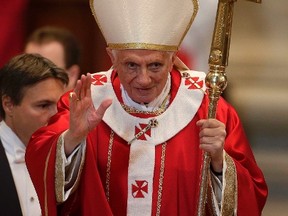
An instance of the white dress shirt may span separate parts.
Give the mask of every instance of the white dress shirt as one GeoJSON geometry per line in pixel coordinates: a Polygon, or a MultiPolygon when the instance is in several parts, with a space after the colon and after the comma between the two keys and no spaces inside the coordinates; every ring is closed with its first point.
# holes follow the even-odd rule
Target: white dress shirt
{"type": "Polygon", "coordinates": [[[26,166],[25,161],[25,155],[26,147],[13,131],[8,127],[4,121],[0,121],[0,137],[11,169],[14,181],[18,195],[23,216],[41,216],[41,211],[40,206],[37,195],[26,166]]]}

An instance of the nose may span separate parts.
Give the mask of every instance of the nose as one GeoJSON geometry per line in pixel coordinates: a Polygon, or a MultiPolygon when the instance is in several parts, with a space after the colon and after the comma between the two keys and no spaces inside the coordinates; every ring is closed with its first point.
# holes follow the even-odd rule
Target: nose
{"type": "Polygon", "coordinates": [[[52,105],[50,109],[49,116],[49,118],[56,114],[57,112],[57,108],[56,104],[54,105],[52,105]]]}
{"type": "Polygon", "coordinates": [[[151,80],[150,76],[149,75],[149,70],[148,72],[147,68],[141,68],[140,72],[137,75],[137,82],[142,86],[146,86],[150,84],[151,80]]]}

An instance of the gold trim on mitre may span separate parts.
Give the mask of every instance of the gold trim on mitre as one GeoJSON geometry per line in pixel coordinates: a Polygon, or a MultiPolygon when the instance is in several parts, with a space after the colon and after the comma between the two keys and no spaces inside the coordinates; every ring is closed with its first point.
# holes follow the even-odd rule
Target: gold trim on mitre
{"type": "Polygon", "coordinates": [[[90,7],[97,24],[105,39],[108,47],[112,49],[144,49],[164,51],[177,51],[184,38],[191,26],[195,18],[199,8],[198,0],[123,0],[90,0],[90,7]]]}
{"type": "Polygon", "coordinates": [[[176,51],[178,50],[178,46],[159,45],[155,44],[139,43],[132,43],[118,44],[108,43],[108,47],[112,49],[143,49],[154,50],[171,51],[176,51]]]}

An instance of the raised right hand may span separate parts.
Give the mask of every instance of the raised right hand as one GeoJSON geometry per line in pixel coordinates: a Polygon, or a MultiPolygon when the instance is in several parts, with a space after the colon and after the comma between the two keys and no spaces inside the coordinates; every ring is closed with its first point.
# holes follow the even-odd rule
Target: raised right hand
{"type": "Polygon", "coordinates": [[[99,124],[102,119],[107,108],[111,105],[112,101],[111,99],[107,99],[103,101],[97,109],[95,109],[91,96],[91,76],[89,73],[85,76],[83,74],[79,80],[78,80],[76,85],[74,91],[70,93],[70,126],[64,137],[65,151],[66,155],[69,155],[75,148],[78,144],[86,138],[87,134],[99,124]]]}

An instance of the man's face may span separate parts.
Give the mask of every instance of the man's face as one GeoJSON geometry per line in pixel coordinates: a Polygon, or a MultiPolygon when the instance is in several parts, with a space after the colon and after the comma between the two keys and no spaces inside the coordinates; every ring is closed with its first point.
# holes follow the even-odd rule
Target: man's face
{"type": "MultiPolygon", "coordinates": [[[[64,93],[64,86],[62,82],[53,78],[49,78],[42,81],[31,87],[27,87],[24,91],[24,96],[20,105],[14,105],[11,101],[7,103],[3,101],[4,107],[6,114],[5,120],[7,124],[26,146],[32,134],[38,129],[48,123],[49,118],[57,112],[57,102],[62,94],[64,93]]],[[[9,98],[4,100],[10,100],[9,98]]]]}
{"type": "Polygon", "coordinates": [[[165,85],[167,80],[168,74],[172,69],[173,66],[174,54],[165,52],[146,50],[122,50],[116,52],[116,55],[112,56],[109,54],[112,60],[114,66],[117,71],[120,81],[130,97],[134,101],[138,103],[148,103],[154,100],[162,91],[165,85]]]}

